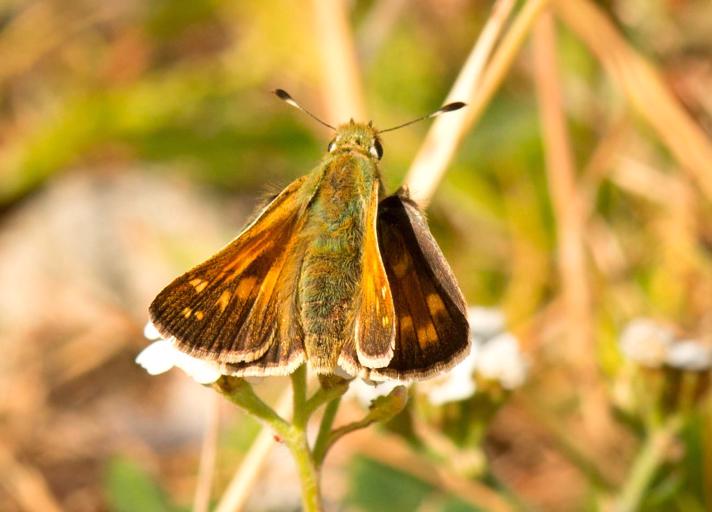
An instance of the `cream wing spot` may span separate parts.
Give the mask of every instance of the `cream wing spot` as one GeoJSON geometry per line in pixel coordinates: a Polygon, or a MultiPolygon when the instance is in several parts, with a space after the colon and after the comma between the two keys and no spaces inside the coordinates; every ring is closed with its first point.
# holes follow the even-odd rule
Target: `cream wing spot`
{"type": "Polygon", "coordinates": [[[429,323],[426,328],[426,344],[433,343],[438,341],[438,336],[434,326],[432,323],[429,323]]]}
{"type": "Polygon", "coordinates": [[[196,292],[200,293],[207,287],[208,283],[208,282],[202,279],[198,278],[195,278],[188,282],[194,287],[196,292]]]}
{"type": "Polygon", "coordinates": [[[417,336],[420,346],[422,347],[427,344],[427,332],[426,327],[422,326],[417,328],[417,336]]]}
{"type": "Polygon", "coordinates": [[[224,291],[223,291],[216,303],[220,308],[221,312],[224,312],[228,305],[230,301],[231,297],[231,292],[227,290],[226,290],[224,291]]]}
{"type": "Polygon", "coordinates": [[[413,321],[411,316],[407,315],[400,317],[400,325],[403,330],[411,330],[413,327],[413,321]]]}
{"type": "Polygon", "coordinates": [[[396,276],[400,278],[404,277],[409,269],[410,265],[409,259],[403,255],[399,259],[393,266],[393,270],[396,276]]]}
{"type": "Polygon", "coordinates": [[[428,322],[427,324],[423,325],[419,325],[417,329],[417,335],[418,343],[422,349],[425,349],[428,345],[438,341],[437,333],[432,323],[428,322]]]}
{"type": "Polygon", "coordinates": [[[430,293],[426,298],[428,307],[430,312],[434,315],[438,315],[445,311],[445,306],[440,296],[434,293],[430,293]]]}

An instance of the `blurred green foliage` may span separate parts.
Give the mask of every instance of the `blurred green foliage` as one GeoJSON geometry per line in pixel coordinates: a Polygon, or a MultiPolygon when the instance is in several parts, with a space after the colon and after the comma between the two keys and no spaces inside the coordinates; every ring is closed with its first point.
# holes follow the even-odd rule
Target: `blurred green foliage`
{"type": "Polygon", "coordinates": [[[108,461],[105,479],[105,485],[108,509],[114,512],[154,512],[158,511],[173,512],[183,512],[189,510],[188,508],[178,507],[172,504],[170,499],[161,489],[155,480],[144,470],[140,466],[128,459],[122,457],[118,457],[108,461]]]}
{"type": "MultiPolygon", "coordinates": [[[[60,3],[17,1],[0,6],[0,46],[8,71],[0,75],[0,208],[9,210],[62,174],[81,169],[91,174],[136,167],[147,173],[177,174],[220,195],[239,195],[253,200],[270,184],[283,184],[316,166],[329,139],[312,121],[273,98],[268,91],[283,86],[318,114],[322,108],[319,72],[309,15],[302,1],[177,0],[132,1],[78,28],[64,19],[60,3]],[[35,44],[36,33],[7,36],[21,16],[37,16],[57,41],[45,47],[35,44]]],[[[558,44],[571,144],[582,182],[591,157],[611,126],[622,119],[627,131],[621,157],[641,161],[683,187],[692,188],[689,202],[660,201],[615,179],[615,163],[601,171],[600,183],[587,188],[591,217],[618,259],[612,269],[589,254],[596,345],[590,354],[606,380],[613,378],[623,365],[616,341],[621,324],[635,315],[659,315],[696,334],[709,327],[708,297],[712,278],[709,205],[700,198],[653,134],[632,115],[592,54],[567,30],[561,29],[558,44]]],[[[531,51],[526,49],[475,129],[465,139],[429,211],[431,226],[471,303],[500,305],[515,326],[527,323],[556,301],[562,285],[557,268],[557,226],[546,175],[538,106],[531,75],[531,51]]],[[[352,19],[358,49],[362,52],[365,97],[376,126],[389,126],[433,110],[443,100],[489,11],[490,2],[439,2],[434,0],[410,3],[375,51],[365,54],[370,34],[361,32],[378,1],[354,1],[352,19]]],[[[683,30],[703,2],[601,2],[636,47],[670,69],[694,48],[708,64],[712,46],[708,30],[683,30]]],[[[684,456],[658,475],[644,510],[702,511],[711,506],[710,414],[697,416],[684,432],[684,456]]],[[[348,503],[362,510],[413,511],[437,492],[422,481],[360,457],[352,462],[348,503]]],[[[109,508],[117,511],[180,510],[136,463],[120,458],[108,461],[105,486],[109,508]]],[[[382,172],[389,191],[398,187],[429,126],[425,123],[386,135],[382,172]]],[[[548,388],[545,374],[532,387],[554,415],[579,399],[558,383],[548,388]]],[[[223,441],[225,462],[243,453],[258,429],[251,419],[228,431],[223,441]]],[[[70,7],[77,20],[100,11],[102,1],[86,0],[70,7]]],[[[442,495],[438,510],[473,510],[442,495]]]]}
{"type": "Polygon", "coordinates": [[[447,496],[431,486],[411,476],[367,458],[357,457],[350,463],[350,490],[344,501],[345,505],[354,507],[365,512],[379,512],[385,510],[396,512],[409,512],[417,510],[427,502],[437,504],[437,510],[444,512],[485,512],[461,501],[447,496]]]}

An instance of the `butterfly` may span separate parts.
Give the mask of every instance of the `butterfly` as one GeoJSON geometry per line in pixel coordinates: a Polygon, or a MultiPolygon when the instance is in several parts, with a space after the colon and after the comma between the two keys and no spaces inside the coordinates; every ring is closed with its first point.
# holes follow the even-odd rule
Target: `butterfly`
{"type": "Polygon", "coordinates": [[[151,320],[160,333],[180,350],[192,356],[216,363],[224,374],[239,376],[287,375],[304,363],[321,375],[344,370],[347,374],[373,380],[419,380],[449,368],[466,355],[470,346],[465,301],[451,269],[430,232],[425,217],[403,188],[386,198],[377,163],[384,154],[380,134],[426,118],[464,107],[464,103],[452,103],[427,116],[381,131],[368,124],[351,121],[336,128],[325,123],[298,104],[281,88],[274,94],[336,132],[317,168],[292,182],[260,211],[238,236],[216,254],[174,280],[158,294],[149,307],[151,320]]]}

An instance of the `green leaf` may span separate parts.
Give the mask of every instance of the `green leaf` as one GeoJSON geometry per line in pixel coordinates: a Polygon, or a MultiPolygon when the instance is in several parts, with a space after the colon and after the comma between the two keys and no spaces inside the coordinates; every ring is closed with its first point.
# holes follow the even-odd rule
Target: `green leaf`
{"type": "Polygon", "coordinates": [[[166,495],[153,479],[150,474],[133,461],[125,458],[115,458],[109,462],[105,482],[105,491],[108,508],[113,512],[132,512],[181,511],[186,509],[179,508],[170,503],[166,495]]]}
{"type": "Polygon", "coordinates": [[[431,486],[409,475],[404,474],[394,469],[371,460],[359,457],[354,460],[351,466],[350,490],[346,501],[360,510],[367,512],[378,512],[386,510],[390,512],[406,512],[416,510],[421,503],[433,490],[431,486]]]}

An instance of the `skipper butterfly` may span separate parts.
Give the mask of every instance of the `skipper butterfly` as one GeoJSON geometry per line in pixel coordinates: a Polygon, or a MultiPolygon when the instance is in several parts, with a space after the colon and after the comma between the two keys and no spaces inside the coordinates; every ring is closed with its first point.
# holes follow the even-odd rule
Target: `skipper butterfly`
{"type": "Polygon", "coordinates": [[[462,108],[464,103],[451,103],[429,115],[380,132],[370,124],[350,122],[335,129],[301,107],[283,90],[276,91],[278,97],[336,131],[325,156],[315,170],[291,183],[257,214],[238,236],[214,256],[172,281],[154,300],[149,309],[152,322],[163,336],[174,341],[176,347],[189,355],[216,362],[224,374],[240,376],[286,375],[305,362],[319,374],[330,374],[340,367],[350,374],[374,380],[410,380],[426,378],[455,364],[468,352],[469,340],[465,301],[452,272],[430,231],[423,215],[404,189],[385,197],[378,164],[383,154],[380,134],[438,114],[462,108]]]}

